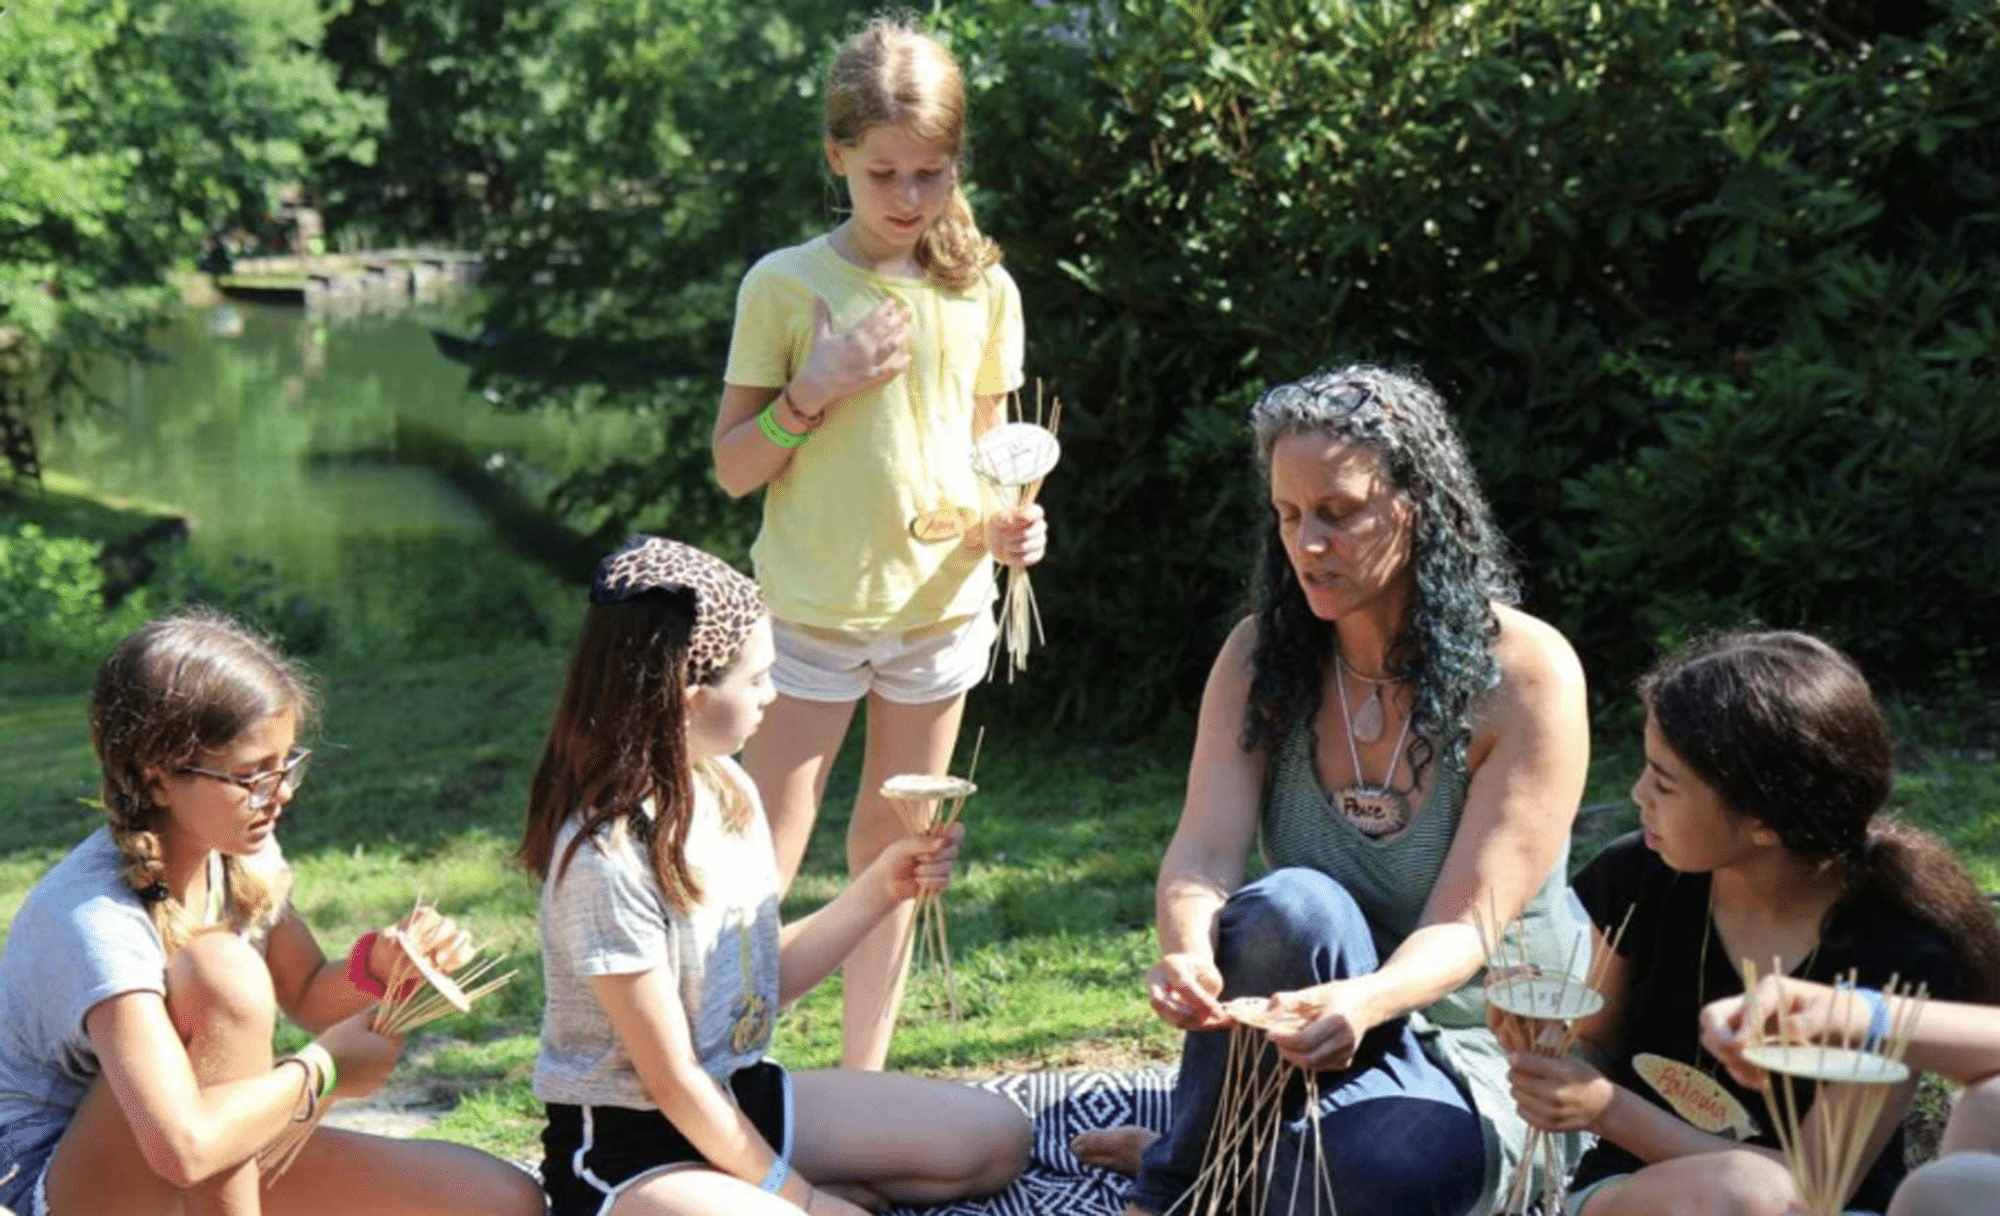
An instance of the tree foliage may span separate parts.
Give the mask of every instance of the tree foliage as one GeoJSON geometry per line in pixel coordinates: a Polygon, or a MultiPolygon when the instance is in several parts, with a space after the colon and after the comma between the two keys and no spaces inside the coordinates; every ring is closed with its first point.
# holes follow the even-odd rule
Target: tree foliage
{"type": "MultiPolygon", "coordinates": [[[[1603,687],[1616,687],[1661,644],[1694,628],[1754,618],[1824,630],[1882,671],[1912,678],[1990,641],[2000,595],[1992,511],[2000,468],[1995,272],[2000,270],[2000,26],[1989,3],[1681,3],[1676,0],[1112,0],[1079,6],[991,0],[953,6],[940,17],[972,80],[974,205],[1025,289],[1032,373],[1065,399],[1066,460],[1046,492],[1058,540],[1041,585],[1053,646],[1032,680],[1037,703],[1083,719],[1131,718],[1191,689],[1242,598],[1246,541],[1262,522],[1243,410],[1263,385],[1350,358],[1419,366],[1453,398],[1499,515],[1525,557],[1533,605],[1573,636],[1603,687]]],[[[817,158],[817,70],[850,14],[833,6],[795,5],[780,17],[674,0],[572,6],[545,63],[535,146],[523,149],[514,208],[495,237],[495,325],[536,339],[507,345],[490,370],[514,402],[642,409],[660,417],[662,448],[573,479],[568,498],[596,510],[607,533],[634,523],[743,537],[752,512],[722,503],[708,482],[706,446],[736,280],[751,258],[838,218],[817,158]]]]}
{"type": "MultiPolygon", "coordinates": [[[[12,437],[27,435],[27,423],[56,411],[76,388],[79,361],[108,352],[138,350],[145,326],[167,301],[166,274],[199,256],[205,236],[266,215],[278,187],[301,178],[314,158],[335,152],[364,157],[380,107],[338,90],[331,69],[314,53],[323,21],[314,0],[55,0],[8,7],[0,22],[0,233],[0,422],[12,437]]],[[[31,438],[20,449],[32,463],[31,438]]]]}

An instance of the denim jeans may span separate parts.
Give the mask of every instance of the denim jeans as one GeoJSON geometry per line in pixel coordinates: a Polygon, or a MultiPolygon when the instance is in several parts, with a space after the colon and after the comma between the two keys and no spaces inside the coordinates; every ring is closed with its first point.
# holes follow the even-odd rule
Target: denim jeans
{"type": "MultiPolygon", "coordinates": [[[[1340,1216],[1459,1216],[1476,1202],[1483,1189],[1486,1159],[1480,1120],[1461,1086],[1425,1055],[1405,1018],[1372,1028],[1348,1070],[1319,1073],[1318,1147],[1340,1216]]],[[[1226,998],[1289,991],[1372,972],[1380,964],[1364,915],[1343,886],[1316,870],[1286,867],[1238,889],[1219,914],[1217,959],[1226,998]]],[[[1179,1202],[1201,1172],[1224,1083],[1231,1031],[1225,1029],[1187,1034],[1174,1095],[1172,1128],[1146,1150],[1128,1202],[1145,1211],[1163,1214],[1179,1202]]],[[[1295,1201],[1300,1212],[1313,1212],[1311,1181],[1292,1183],[1312,1126],[1301,1083],[1289,1087],[1263,1216],[1286,1216],[1295,1201]]]]}
{"type": "Polygon", "coordinates": [[[69,1124],[73,1111],[52,1111],[19,1117],[0,1129],[0,1179],[0,1207],[23,1216],[38,1216],[39,1210],[35,1201],[37,1186],[69,1124]]]}

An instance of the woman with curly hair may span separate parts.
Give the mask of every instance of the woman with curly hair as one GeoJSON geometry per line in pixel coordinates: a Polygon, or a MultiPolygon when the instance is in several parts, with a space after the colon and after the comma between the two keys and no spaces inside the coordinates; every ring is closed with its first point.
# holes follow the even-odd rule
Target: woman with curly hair
{"type": "Polygon", "coordinates": [[[1146,980],[1153,1010],[1187,1033],[1168,1133],[1122,1128],[1078,1138],[1084,1160],[1137,1172],[1127,1214],[1164,1213],[1178,1205],[1203,1168],[1228,1063],[1226,999],[1260,995],[1304,1022],[1296,1032],[1268,1032],[1269,1047],[1288,1064],[1317,1073],[1318,1110],[1304,1110],[1303,1085],[1291,1085],[1276,1151],[1252,1168],[1271,1177],[1272,1210],[1284,1210],[1296,1164],[1318,1152],[1342,1216],[1452,1214],[1490,1208],[1526,1134],[1508,1093],[1506,1059],[1483,1020],[1484,921],[1521,919],[1521,951],[1549,970],[1574,959],[1581,923],[1565,893],[1567,839],[1583,787],[1589,745],[1582,670],[1558,631],[1519,610],[1505,549],[1440,396],[1416,375],[1357,365],[1271,389],[1250,415],[1271,506],[1253,613],[1230,632],[1206,684],[1182,817],[1157,880],[1159,958],[1146,980]],[[1259,837],[1267,873],[1245,883],[1251,844],[1259,837]]]}

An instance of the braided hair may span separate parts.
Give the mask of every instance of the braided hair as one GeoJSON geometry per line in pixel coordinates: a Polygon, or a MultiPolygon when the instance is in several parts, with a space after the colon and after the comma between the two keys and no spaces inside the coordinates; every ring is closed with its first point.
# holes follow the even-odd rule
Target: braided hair
{"type": "MultiPolygon", "coordinates": [[[[220,612],[199,607],[150,623],[119,643],[97,673],[90,711],[93,745],[102,770],[101,799],[121,859],[120,876],[140,897],[170,957],[200,927],[167,888],[165,847],[161,829],[166,810],[157,799],[158,776],[185,766],[204,753],[222,749],[270,718],[291,709],[303,722],[313,714],[314,700],[309,686],[269,641],[220,612]]],[[[223,856],[225,921],[237,932],[255,932],[269,926],[283,902],[289,873],[259,873],[238,856],[223,856]]]]}

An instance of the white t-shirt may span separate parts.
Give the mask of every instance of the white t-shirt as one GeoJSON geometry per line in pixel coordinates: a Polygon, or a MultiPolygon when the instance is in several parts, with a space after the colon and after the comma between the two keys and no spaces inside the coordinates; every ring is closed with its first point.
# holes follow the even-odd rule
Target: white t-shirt
{"type": "Polygon", "coordinates": [[[769,1044],[779,995],[779,883],[773,846],[754,787],[734,761],[721,760],[715,768],[749,807],[748,821],[739,832],[727,827],[721,802],[708,781],[698,778],[685,852],[702,891],[702,899],[684,915],[671,909],[660,890],[646,848],[618,823],[602,829],[577,850],[566,871],[559,868],[579,823],[575,817],[558,834],[542,896],[540,920],[546,1000],[533,1090],[544,1102],[651,1109],[657,1105],[645,1089],[629,1054],[590,985],[589,977],[640,973],[667,965],[673,972],[702,1068],[719,1083],[761,1059],[769,1044]]]}

